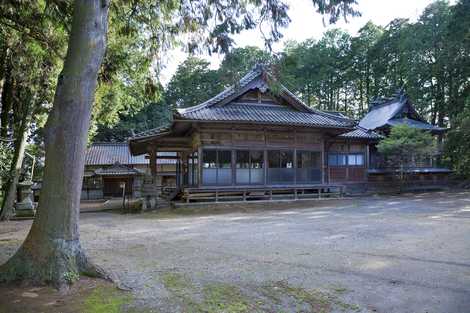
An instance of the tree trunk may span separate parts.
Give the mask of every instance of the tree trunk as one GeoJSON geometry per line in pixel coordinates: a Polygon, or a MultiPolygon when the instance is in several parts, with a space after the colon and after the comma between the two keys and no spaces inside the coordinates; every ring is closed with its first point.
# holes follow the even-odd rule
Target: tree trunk
{"type": "Polygon", "coordinates": [[[0,94],[2,93],[3,89],[3,85],[5,81],[6,63],[9,52],[7,45],[5,45],[1,51],[0,54],[0,94]]]}
{"type": "Polygon", "coordinates": [[[13,97],[15,86],[12,78],[11,73],[12,68],[11,67],[10,59],[8,56],[5,62],[6,62],[4,75],[2,88],[1,99],[0,125],[0,137],[6,138],[8,134],[9,120],[9,114],[12,108],[13,97]]]}
{"type": "Polygon", "coordinates": [[[78,224],[79,218],[79,206],[84,164],[84,155],[98,73],[106,47],[107,20],[109,0],[75,0],[73,18],[67,53],[63,69],[59,77],[52,110],[47,121],[45,139],[45,166],[43,183],[36,217],[24,243],[13,257],[0,267],[0,281],[23,280],[38,284],[47,283],[59,287],[63,287],[79,274],[104,275],[103,271],[90,263],[80,245],[78,224]]]}
{"type": "Polygon", "coordinates": [[[17,186],[19,181],[25,150],[27,138],[27,130],[29,126],[30,119],[28,114],[26,112],[25,116],[21,122],[21,124],[18,128],[17,137],[15,141],[14,153],[10,169],[9,179],[6,184],[5,189],[5,194],[1,208],[0,215],[0,221],[7,220],[13,215],[14,211],[14,203],[16,196],[17,190],[17,186]]]}

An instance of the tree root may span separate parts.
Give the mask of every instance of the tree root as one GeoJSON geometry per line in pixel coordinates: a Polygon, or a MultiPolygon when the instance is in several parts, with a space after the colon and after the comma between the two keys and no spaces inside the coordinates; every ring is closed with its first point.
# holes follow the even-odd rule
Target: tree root
{"type": "Polygon", "coordinates": [[[52,240],[47,242],[32,242],[27,239],[15,254],[4,264],[0,266],[0,282],[22,282],[34,285],[51,285],[60,290],[66,289],[83,275],[91,277],[104,279],[115,283],[119,286],[119,280],[115,278],[113,274],[92,263],[86,256],[80,245],[79,241],[52,240]]]}

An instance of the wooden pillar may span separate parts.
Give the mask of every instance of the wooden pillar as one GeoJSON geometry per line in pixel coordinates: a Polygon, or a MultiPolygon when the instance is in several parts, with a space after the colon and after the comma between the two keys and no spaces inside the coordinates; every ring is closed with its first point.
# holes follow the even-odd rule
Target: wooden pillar
{"type": "Polygon", "coordinates": [[[263,152],[264,171],[264,186],[266,186],[268,182],[268,151],[265,149],[263,152]]]}
{"type": "Polygon", "coordinates": [[[294,177],[294,184],[297,184],[297,150],[294,146],[293,153],[293,161],[294,177]]]}
{"type": "Polygon", "coordinates": [[[203,154],[203,150],[201,146],[199,146],[198,149],[198,159],[197,163],[198,169],[197,173],[198,177],[198,187],[201,187],[202,185],[202,172],[203,166],[202,168],[203,154]]]}
{"type": "Polygon", "coordinates": [[[152,177],[154,180],[154,181],[156,180],[157,170],[157,153],[156,148],[152,146],[149,152],[149,163],[152,177]]]}
{"type": "Polygon", "coordinates": [[[188,183],[185,178],[188,178],[188,159],[189,153],[186,151],[184,151],[180,153],[181,159],[181,170],[179,174],[180,174],[180,186],[183,186],[188,183]]]}
{"type": "Polygon", "coordinates": [[[322,169],[323,175],[322,173],[323,184],[328,183],[329,183],[329,175],[328,170],[329,172],[328,159],[328,142],[323,137],[323,146],[322,165],[323,171],[322,169]]]}
{"type": "Polygon", "coordinates": [[[364,164],[365,168],[365,181],[368,181],[369,176],[370,162],[370,146],[368,142],[366,145],[365,160],[364,164]]]}
{"type": "Polygon", "coordinates": [[[150,197],[149,201],[149,205],[150,209],[155,209],[157,206],[157,200],[158,190],[156,189],[157,181],[157,154],[156,147],[152,145],[149,152],[149,164],[151,172],[152,182],[153,187],[152,189],[154,194],[150,197]]]}

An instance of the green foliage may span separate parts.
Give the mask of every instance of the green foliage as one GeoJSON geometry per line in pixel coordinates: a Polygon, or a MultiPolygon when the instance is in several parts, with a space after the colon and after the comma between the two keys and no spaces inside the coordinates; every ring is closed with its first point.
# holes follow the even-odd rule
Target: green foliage
{"type": "Polygon", "coordinates": [[[378,151],[386,157],[387,161],[391,167],[403,168],[411,164],[419,158],[428,157],[432,155],[436,152],[435,144],[432,136],[430,133],[414,128],[412,128],[406,125],[393,126],[388,137],[381,140],[377,146],[378,151]]]}
{"type": "MultiPolygon", "coordinates": [[[[355,37],[337,29],[327,31],[319,41],[289,42],[283,52],[276,57],[256,47],[232,48],[234,35],[245,29],[262,28],[268,47],[281,36],[282,28],[289,23],[287,7],[283,1],[196,1],[191,7],[175,0],[156,3],[150,0],[128,1],[111,1],[107,52],[100,73],[90,132],[95,141],[122,141],[133,133],[167,124],[171,120],[172,108],[189,106],[203,102],[227,86],[234,83],[256,63],[270,63],[283,84],[294,92],[309,105],[326,110],[342,111],[358,119],[367,112],[368,105],[375,96],[388,96],[404,85],[419,112],[434,125],[460,127],[469,87],[470,55],[470,2],[462,0],[451,6],[447,1],[435,1],[424,10],[416,23],[397,18],[384,28],[368,22],[355,37]],[[227,53],[218,70],[210,69],[208,62],[191,56],[184,62],[166,88],[159,84],[158,75],[167,50],[178,46],[189,52],[205,51],[227,53]]],[[[23,114],[33,114],[30,132],[33,140],[40,146],[43,141],[43,128],[52,102],[55,84],[65,53],[73,6],[71,1],[50,1],[32,2],[3,2],[0,6],[0,78],[7,78],[2,99],[2,107],[9,122],[1,121],[0,132],[13,137],[23,114]],[[10,98],[15,102],[9,106],[3,103],[10,98]]],[[[313,0],[314,7],[332,23],[343,15],[356,16],[355,0],[327,1],[313,0]]],[[[450,151],[458,151],[450,139],[447,160],[457,160],[450,151]]],[[[466,167],[460,163],[456,169],[462,173],[466,167]]]]}
{"type": "Polygon", "coordinates": [[[119,122],[113,126],[99,125],[96,134],[93,139],[94,142],[122,142],[126,140],[134,134],[147,130],[167,125],[172,121],[172,108],[163,101],[158,101],[160,102],[149,103],[144,106],[141,110],[133,114],[119,114],[119,122]]]}
{"type": "MultiPolygon", "coordinates": [[[[232,36],[246,29],[252,29],[258,26],[263,27],[266,45],[269,46],[281,37],[281,28],[287,26],[290,20],[287,14],[287,5],[281,1],[271,0],[261,2],[257,0],[239,1],[193,1],[190,5],[176,0],[160,2],[156,6],[154,1],[149,0],[131,1],[118,0],[111,2],[109,22],[108,43],[107,51],[100,75],[90,132],[90,138],[100,133],[97,137],[101,139],[110,138],[103,133],[113,128],[120,129],[126,124],[125,117],[130,116],[130,125],[135,124],[132,120],[138,111],[152,103],[161,101],[162,91],[157,79],[164,54],[168,49],[179,46],[189,52],[202,51],[227,53],[233,45],[232,36]]],[[[221,90],[224,81],[215,81],[215,72],[208,69],[207,64],[195,58],[189,58],[179,69],[166,92],[166,104],[183,107],[203,102],[204,98],[221,90]]],[[[314,6],[319,12],[328,16],[331,22],[335,22],[339,16],[357,15],[353,8],[356,0],[343,0],[325,3],[321,1],[313,0],[314,6]]]]}
{"type": "Polygon", "coordinates": [[[9,175],[10,173],[9,168],[12,158],[13,155],[11,147],[8,143],[0,141],[0,182],[5,182],[9,179],[9,175]]]}
{"type": "Polygon", "coordinates": [[[67,283],[71,285],[72,284],[80,279],[80,276],[78,272],[76,272],[70,271],[72,272],[67,272],[63,274],[64,279],[67,283]]]}
{"type": "Polygon", "coordinates": [[[458,115],[452,128],[448,133],[445,148],[446,161],[453,167],[458,175],[465,178],[470,178],[470,97],[467,101],[468,105],[466,109],[458,115]]]}
{"type": "Polygon", "coordinates": [[[236,48],[226,54],[217,72],[219,82],[221,82],[224,86],[228,86],[234,84],[257,64],[272,64],[274,60],[273,56],[268,52],[252,46],[247,46],[242,48],[236,48]]]}
{"type": "MultiPolygon", "coordinates": [[[[227,86],[233,84],[257,63],[270,63],[273,59],[269,53],[254,47],[236,48],[226,55],[218,70],[211,70],[209,62],[193,56],[188,57],[179,67],[163,92],[161,97],[158,101],[144,104],[142,109],[133,112],[117,110],[117,123],[99,123],[93,141],[97,142],[110,141],[124,141],[134,133],[138,133],[150,129],[167,125],[171,121],[173,109],[182,108],[199,104],[207,100],[221,91],[227,86]]],[[[143,97],[140,101],[144,102],[148,100],[143,97]]],[[[110,99],[109,105],[115,103],[110,99]]]]}
{"type": "Polygon", "coordinates": [[[354,38],[339,30],[327,31],[320,41],[308,40],[303,42],[287,44],[281,60],[283,83],[298,94],[307,103],[320,109],[342,111],[359,119],[365,114],[372,99],[378,96],[389,96],[398,89],[404,86],[420,113],[433,124],[443,126],[452,121],[463,108],[466,91],[469,87],[470,55],[469,32],[470,8],[468,1],[459,1],[454,7],[443,1],[435,1],[424,10],[417,22],[413,23],[403,19],[395,19],[385,29],[368,22],[354,38]]]}
{"type": "Polygon", "coordinates": [[[221,91],[222,91],[223,87],[220,81],[220,77],[216,71],[209,68],[210,63],[199,58],[190,56],[183,63],[179,65],[176,72],[168,84],[165,93],[165,99],[167,103],[174,107],[180,108],[192,106],[199,104],[221,91]]]}

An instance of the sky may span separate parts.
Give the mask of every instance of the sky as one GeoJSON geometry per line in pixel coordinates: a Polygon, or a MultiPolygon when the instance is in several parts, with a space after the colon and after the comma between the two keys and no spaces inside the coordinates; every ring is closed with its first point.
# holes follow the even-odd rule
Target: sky
{"type": "MultiPolygon", "coordinates": [[[[342,19],[333,25],[324,25],[320,14],[316,13],[311,0],[287,0],[289,7],[288,13],[291,19],[289,26],[282,31],[284,36],[281,41],[275,44],[272,49],[276,52],[282,50],[285,42],[294,40],[299,42],[309,38],[320,39],[323,33],[328,30],[334,28],[339,28],[343,29],[352,35],[356,35],[359,29],[369,21],[381,26],[385,26],[391,22],[394,18],[408,18],[412,21],[416,21],[426,6],[433,2],[433,0],[358,0],[357,8],[363,16],[359,17],[349,18],[347,22],[342,19]]],[[[172,50],[168,55],[167,62],[162,70],[160,78],[164,86],[169,81],[180,63],[183,62],[187,55],[183,52],[179,50],[172,50]]],[[[263,39],[257,30],[245,31],[234,37],[236,47],[243,47],[248,45],[257,46],[264,49],[263,39]]],[[[207,59],[211,64],[211,68],[217,68],[223,57],[222,55],[200,55],[200,57],[207,59]]],[[[455,1],[448,1],[453,4],[455,1]]]]}

